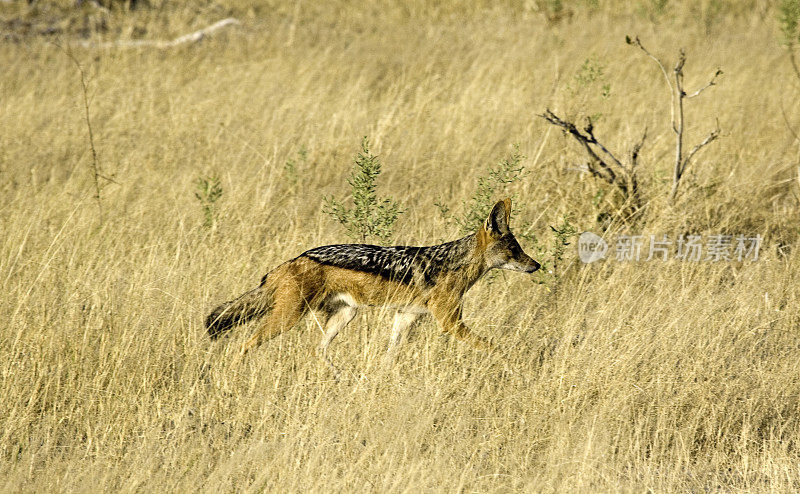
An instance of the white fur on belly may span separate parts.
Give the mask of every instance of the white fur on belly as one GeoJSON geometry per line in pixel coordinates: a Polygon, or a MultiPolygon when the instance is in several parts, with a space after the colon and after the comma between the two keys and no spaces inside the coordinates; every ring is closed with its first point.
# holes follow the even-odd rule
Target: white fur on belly
{"type": "MultiPolygon", "coordinates": [[[[342,303],[348,306],[356,308],[369,307],[369,305],[359,304],[351,294],[346,292],[340,292],[332,297],[333,301],[342,303]]],[[[404,312],[419,314],[424,314],[428,313],[428,309],[423,306],[417,305],[404,305],[387,304],[379,306],[401,310],[404,312]]]]}

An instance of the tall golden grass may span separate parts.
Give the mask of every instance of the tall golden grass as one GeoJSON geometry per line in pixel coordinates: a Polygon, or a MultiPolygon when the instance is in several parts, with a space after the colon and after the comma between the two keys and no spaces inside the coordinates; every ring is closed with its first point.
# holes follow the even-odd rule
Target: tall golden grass
{"type": "Polygon", "coordinates": [[[152,3],[150,9],[73,13],[68,6],[3,6],[2,15],[32,29],[63,17],[58,43],[66,50],[86,18],[92,39],[172,38],[234,14],[244,24],[203,42],[170,50],[70,48],[88,77],[91,119],[101,175],[102,222],[95,196],[79,73],[74,62],[44,36],[24,32],[0,44],[0,488],[4,491],[503,491],[794,491],[800,488],[800,377],[797,142],[788,127],[800,128],[800,88],[780,46],[774,11],[764,2],[739,2],[716,14],[714,2],[668,4],[665,14],[624,3],[570,3],[563,19],[547,18],[547,2],[477,3],[462,11],[457,4],[391,3],[365,8],[350,2],[315,4],[204,4],[191,10],[152,3]],[[235,354],[253,327],[241,327],[221,342],[209,342],[201,322],[211,307],[257,284],[267,270],[312,246],[346,241],[342,228],[321,212],[323,195],[347,196],[346,176],[364,134],[384,164],[380,190],[405,204],[393,241],[398,244],[431,244],[458,236],[433,204],[440,201],[461,214],[480,177],[518,142],[529,174],[503,193],[517,194],[517,224],[527,220],[542,243],[566,212],[580,229],[601,232],[598,216],[611,210],[610,189],[579,170],[585,158],[576,144],[538,116],[546,107],[570,116],[601,113],[595,132],[615,151],[624,151],[649,127],[640,167],[646,213],[634,224],[613,223],[607,234],[761,234],[764,240],[758,262],[657,262],[580,264],[571,244],[558,283],[537,284],[545,275],[503,274],[481,282],[466,296],[465,318],[475,332],[494,339],[502,351],[483,354],[440,334],[430,320],[420,325],[391,368],[381,366],[391,314],[380,310],[359,316],[332,345],[332,358],[347,377],[338,383],[313,352],[321,333],[313,318],[240,360],[235,354]],[[687,48],[687,87],[702,85],[719,65],[725,73],[720,83],[687,104],[688,140],[696,143],[719,121],[724,137],[700,152],[673,205],[667,201],[673,152],[668,93],[658,68],[623,39],[637,33],[650,49],[668,61],[687,48]],[[206,228],[194,181],[218,175],[223,190],[216,227],[206,228]],[[578,78],[587,58],[603,67],[601,82],[578,78]],[[287,175],[286,160],[295,160],[296,181],[287,175]]]}

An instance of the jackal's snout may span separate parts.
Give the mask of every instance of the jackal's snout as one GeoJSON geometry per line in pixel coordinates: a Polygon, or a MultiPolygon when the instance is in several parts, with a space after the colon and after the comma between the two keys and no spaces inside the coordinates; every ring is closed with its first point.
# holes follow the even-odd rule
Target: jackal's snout
{"type": "Polygon", "coordinates": [[[532,273],[540,269],[541,265],[532,258],[523,252],[520,253],[504,265],[501,268],[528,273],[532,273]]]}
{"type": "Polygon", "coordinates": [[[526,270],[527,273],[532,273],[540,269],[541,267],[540,263],[529,257],[529,262],[528,266],[526,270]]]}

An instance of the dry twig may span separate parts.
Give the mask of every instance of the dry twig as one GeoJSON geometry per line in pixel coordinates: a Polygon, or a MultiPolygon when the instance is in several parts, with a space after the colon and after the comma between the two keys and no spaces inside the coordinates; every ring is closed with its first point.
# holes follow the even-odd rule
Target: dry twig
{"type": "Polygon", "coordinates": [[[673,70],[673,76],[671,80],[663,63],[643,46],[638,36],[634,38],[627,36],[625,41],[630,45],[635,46],[640,49],[659,66],[670,90],[671,102],[670,106],[671,112],[671,122],[672,130],[676,134],[675,155],[675,160],[673,172],[673,183],[669,200],[674,201],[682,177],[695,154],[701,149],[718,138],[720,134],[718,122],[715,129],[709,133],[707,137],[688,153],[684,153],[684,135],[685,127],[684,100],[696,97],[710,87],[716,85],[717,78],[724,73],[718,68],[707,83],[688,95],[684,87],[684,75],[683,70],[686,60],[685,50],[681,49],[675,66],[673,70]]]}
{"type": "Polygon", "coordinates": [[[176,38],[172,40],[139,40],[119,41],[100,43],[95,43],[87,40],[74,42],[73,45],[89,48],[148,48],[167,49],[189,43],[194,43],[198,42],[217,31],[228,26],[235,25],[241,25],[240,21],[234,18],[226,18],[207,27],[176,38]]]}
{"type": "Polygon", "coordinates": [[[587,119],[587,123],[583,130],[578,129],[574,123],[560,118],[548,109],[540,116],[552,124],[560,127],[581,144],[591,159],[587,164],[587,168],[593,176],[602,180],[615,187],[622,193],[627,205],[636,210],[641,206],[639,194],[638,181],[636,177],[636,167],[640,151],[647,136],[646,129],[639,141],[635,144],[631,152],[629,165],[625,165],[604,145],[598,141],[594,134],[594,128],[591,119],[587,119]]]}
{"type": "Polygon", "coordinates": [[[88,132],[88,136],[92,159],[92,167],[95,196],[98,206],[99,213],[101,224],[103,220],[103,209],[101,197],[101,187],[98,179],[102,178],[111,181],[111,179],[103,176],[100,172],[94,138],[94,134],[90,117],[90,108],[85,70],[71,51],[62,47],[60,44],[53,43],[60,49],[71,59],[79,71],[85,112],[84,114],[88,132]]]}

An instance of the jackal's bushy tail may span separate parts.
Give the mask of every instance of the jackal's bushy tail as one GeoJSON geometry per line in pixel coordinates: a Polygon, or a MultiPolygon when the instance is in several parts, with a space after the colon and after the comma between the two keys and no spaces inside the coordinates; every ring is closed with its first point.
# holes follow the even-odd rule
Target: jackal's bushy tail
{"type": "Polygon", "coordinates": [[[264,315],[273,307],[273,290],[262,284],[257,288],[244,293],[235,299],[224,303],[214,309],[206,318],[206,327],[210,337],[214,340],[235,326],[246,322],[252,319],[264,315]]]}

